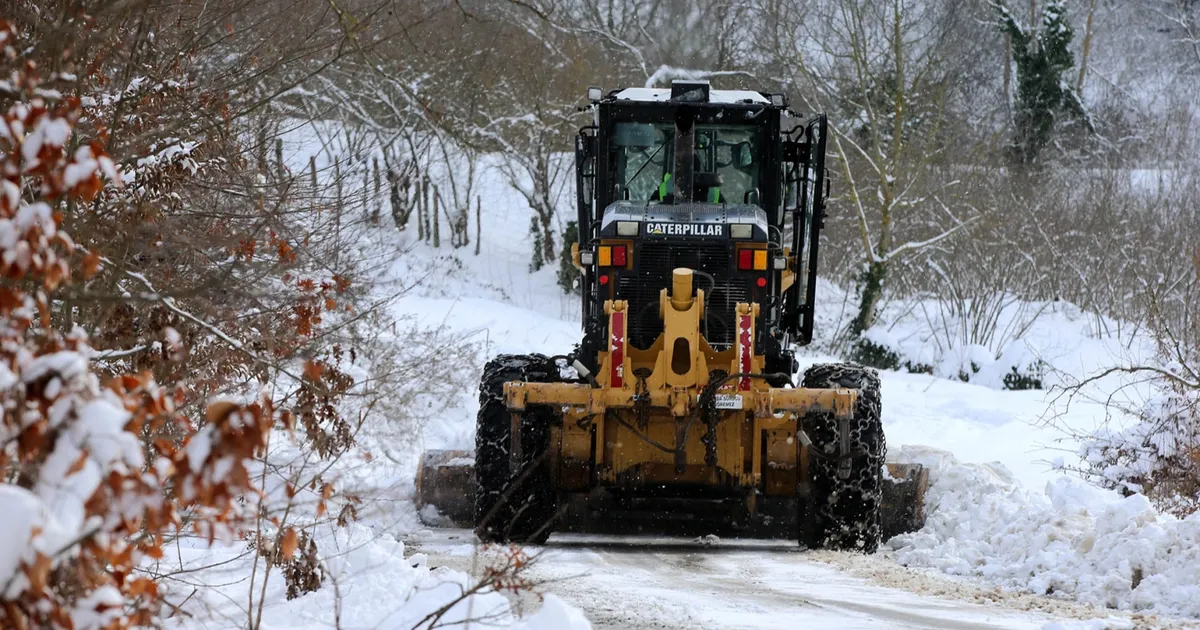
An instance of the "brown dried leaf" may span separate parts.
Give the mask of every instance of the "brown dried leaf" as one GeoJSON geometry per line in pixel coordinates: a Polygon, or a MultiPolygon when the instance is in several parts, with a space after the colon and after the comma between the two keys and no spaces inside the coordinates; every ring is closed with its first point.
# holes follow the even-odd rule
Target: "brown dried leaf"
{"type": "Polygon", "coordinates": [[[206,409],[206,420],[211,424],[217,424],[226,419],[232,413],[239,407],[235,403],[228,401],[217,401],[208,405],[206,409]]]}
{"type": "Polygon", "coordinates": [[[324,369],[319,363],[312,361],[306,361],[304,365],[304,376],[310,380],[315,381],[321,380],[320,379],[324,369]]]}
{"type": "Polygon", "coordinates": [[[90,454],[87,449],[82,449],[80,454],[76,461],[71,466],[66,473],[66,476],[71,476],[83,469],[87,462],[90,454]]]}
{"type": "Polygon", "coordinates": [[[288,528],[285,532],[282,539],[280,549],[281,556],[284,558],[290,559],[296,550],[298,543],[298,535],[294,528],[288,528]]]}
{"type": "Polygon", "coordinates": [[[83,259],[82,264],[82,273],[84,280],[89,279],[95,275],[99,270],[101,265],[101,257],[92,249],[83,259]]]}
{"type": "Polygon", "coordinates": [[[51,567],[51,558],[39,552],[36,554],[34,562],[30,565],[25,565],[25,572],[30,584],[30,590],[35,593],[39,593],[45,589],[50,571],[51,567]]]}
{"type": "Polygon", "coordinates": [[[153,599],[157,594],[157,586],[152,579],[144,577],[139,577],[131,581],[128,588],[128,596],[135,598],[145,595],[153,599]]]}

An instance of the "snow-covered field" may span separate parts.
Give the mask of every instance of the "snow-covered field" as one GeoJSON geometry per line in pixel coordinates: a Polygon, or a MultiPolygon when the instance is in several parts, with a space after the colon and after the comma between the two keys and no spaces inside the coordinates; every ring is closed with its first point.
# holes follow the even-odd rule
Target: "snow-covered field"
{"type": "MultiPolygon", "coordinates": [[[[487,593],[468,598],[452,614],[477,617],[485,610],[491,627],[582,628],[581,608],[598,628],[916,627],[920,628],[1116,628],[1200,625],[1200,515],[1184,520],[1158,514],[1145,499],[1098,490],[1058,470],[1079,460],[1060,428],[1091,429],[1108,418],[1102,400],[1115,383],[1102,381],[1073,399],[1058,391],[1007,391],[929,375],[884,372],[883,414],[891,460],[925,462],[933,471],[924,530],[891,540],[872,558],[829,553],[802,553],[789,546],[729,540],[710,546],[684,541],[617,541],[556,535],[532,568],[546,601],[487,593]]],[[[285,602],[280,584],[269,584],[264,628],[409,628],[454,596],[489,564],[495,553],[478,549],[468,531],[426,529],[411,510],[412,480],[420,448],[471,448],[477,391],[467,386],[443,408],[432,410],[416,445],[394,448],[386,462],[348,464],[343,474],[377,499],[354,526],[318,536],[318,545],[331,553],[330,579],[319,591],[285,602]]],[[[553,267],[529,274],[529,209],[494,171],[484,171],[478,185],[487,192],[481,253],[414,243],[415,231],[382,230],[367,237],[375,256],[408,252],[380,270],[380,287],[410,283],[418,260],[424,280],[394,304],[394,314],[458,339],[472,348],[475,360],[461,367],[470,383],[488,357],[503,352],[564,353],[579,340],[575,299],[560,293],[553,267]]],[[[1052,367],[1052,383],[1068,383],[1139,350],[1137,346],[1092,336],[1089,320],[1066,304],[1050,309],[1029,332],[1024,352],[1045,360],[1052,367]]],[[[233,579],[245,546],[226,548],[231,587],[210,590],[207,600],[227,617],[192,620],[193,628],[245,626],[236,597],[248,585],[233,579]]],[[[835,321],[845,297],[836,287],[822,286],[822,323],[835,321]]],[[[387,449],[388,434],[361,436],[369,448],[387,449]]],[[[188,562],[213,562],[213,552],[197,550],[188,562]]],[[[295,146],[297,165],[307,162],[304,146],[295,146]]],[[[813,353],[802,358],[804,365],[828,358],[813,353]]],[[[920,333],[914,328],[895,333],[902,339],[920,333]]]]}

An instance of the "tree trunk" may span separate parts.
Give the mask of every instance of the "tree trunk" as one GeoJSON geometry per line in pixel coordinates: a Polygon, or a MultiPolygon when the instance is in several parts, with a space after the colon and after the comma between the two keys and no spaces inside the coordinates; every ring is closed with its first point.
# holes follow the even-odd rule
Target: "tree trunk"
{"type": "Polygon", "coordinates": [[[851,322],[849,332],[851,339],[855,339],[875,324],[878,314],[878,307],[882,297],[884,283],[888,270],[888,262],[876,262],[868,264],[861,281],[861,293],[858,311],[855,317],[851,322]]]}
{"type": "Polygon", "coordinates": [[[1093,28],[1094,16],[1097,6],[1097,0],[1092,0],[1090,6],[1086,21],[1085,31],[1081,51],[1079,72],[1076,84],[1076,92],[1081,95],[1088,65],[1093,34],[1093,28]]]}
{"type": "Polygon", "coordinates": [[[1003,73],[1003,84],[1004,106],[1009,122],[1012,118],[1011,78],[1011,70],[1013,55],[1013,44],[1011,35],[1005,32],[1005,53],[1003,73]]]}
{"type": "Polygon", "coordinates": [[[552,221],[552,209],[539,214],[543,237],[543,247],[542,258],[545,264],[551,264],[556,258],[556,253],[554,243],[554,236],[551,223],[552,221]]]}

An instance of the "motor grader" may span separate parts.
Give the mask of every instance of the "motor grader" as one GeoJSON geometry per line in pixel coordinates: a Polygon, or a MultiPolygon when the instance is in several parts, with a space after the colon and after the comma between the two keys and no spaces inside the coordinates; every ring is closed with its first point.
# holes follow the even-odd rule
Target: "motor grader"
{"type": "Polygon", "coordinates": [[[812,341],[819,244],[829,189],[825,166],[827,123],[824,115],[802,117],[791,111],[783,94],[714,90],[707,82],[675,81],[669,89],[588,90],[593,122],[578,133],[575,148],[579,241],[571,249],[581,276],[582,342],[565,356],[501,355],[487,363],[482,375],[475,450],[427,452],[418,475],[418,504],[435,506],[444,517],[471,524],[484,542],[543,543],[552,531],[650,532],[691,536],[710,533],[793,539],[805,547],[874,552],[883,537],[921,527],[927,473],[919,465],[886,465],[879,378],[875,370],[851,364],[818,364],[807,369],[797,384],[793,348],[812,341]]]}

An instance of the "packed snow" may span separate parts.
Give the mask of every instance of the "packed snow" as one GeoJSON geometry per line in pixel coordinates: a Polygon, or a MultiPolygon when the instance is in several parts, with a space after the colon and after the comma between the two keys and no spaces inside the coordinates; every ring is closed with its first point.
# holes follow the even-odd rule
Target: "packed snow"
{"type": "MultiPolygon", "coordinates": [[[[770,102],[759,92],[746,90],[710,90],[709,102],[720,103],[751,103],[766,104],[770,102]]],[[[648,88],[626,88],[616,93],[614,97],[619,100],[662,102],[670,101],[672,90],[667,88],[648,88]]]]}

